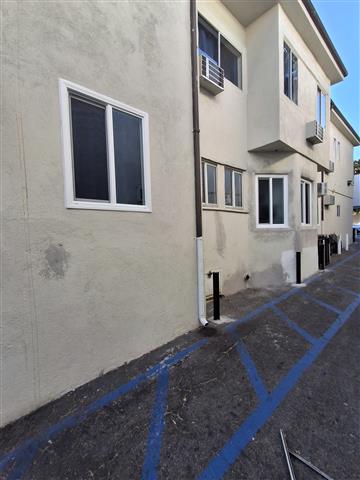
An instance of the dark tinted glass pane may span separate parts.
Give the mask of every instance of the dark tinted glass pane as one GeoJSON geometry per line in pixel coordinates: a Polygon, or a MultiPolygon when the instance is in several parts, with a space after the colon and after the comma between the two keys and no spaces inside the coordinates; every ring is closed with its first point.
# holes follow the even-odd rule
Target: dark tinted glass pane
{"type": "Polygon", "coordinates": [[[306,214],[305,223],[308,224],[310,224],[310,207],[311,209],[310,200],[310,184],[306,183],[305,184],[305,196],[306,214]]]}
{"type": "Polygon", "coordinates": [[[216,204],[217,202],[216,185],[216,167],[212,165],[207,164],[207,180],[208,198],[207,200],[209,204],[216,204]]]}
{"type": "Polygon", "coordinates": [[[222,41],[221,44],[221,54],[220,58],[221,66],[224,70],[224,76],[230,81],[237,86],[239,85],[238,78],[238,56],[233,53],[222,41]]]}
{"type": "Polygon", "coordinates": [[[326,95],[322,93],[321,94],[321,125],[324,129],[326,125],[326,95]]]}
{"type": "Polygon", "coordinates": [[[322,107],[321,100],[321,91],[318,87],[317,89],[317,93],[316,110],[316,118],[318,123],[321,124],[321,105],[322,107]]]}
{"type": "Polygon", "coordinates": [[[232,204],[232,170],[228,168],[225,168],[225,204],[229,206],[233,205],[232,204]]]}
{"type": "Polygon", "coordinates": [[[203,161],[201,165],[202,167],[202,198],[202,202],[205,203],[206,203],[205,194],[205,164],[203,161]]]}
{"type": "Polygon", "coordinates": [[[258,201],[259,207],[259,223],[263,223],[267,224],[270,223],[270,219],[269,196],[269,179],[259,179],[258,184],[258,193],[259,197],[258,201]]]}
{"type": "Polygon", "coordinates": [[[284,92],[289,98],[290,96],[290,51],[289,47],[285,44],[284,45],[284,92]]]}
{"type": "Polygon", "coordinates": [[[206,53],[209,57],[218,62],[218,35],[216,31],[206,22],[201,18],[199,18],[198,28],[199,32],[199,47],[202,52],[206,53]]]}
{"type": "Polygon", "coordinates": [[[141,139],[142,135],[141,119],[123,112],[113,109],[113,116],[114,145],[115,157],[116,196],[117,203],[123,204],[144,205],[144,200],[143,172],[142,151],[142,143],[141,139]]]}
{"type": "Polygon", "coordinates": [[[283,178],[272,178],[272,186],[273,208],[273,224],[284,224],[284,197],[283,178]]]}
{"type": "Polygon", "coordinates": [[[72,133],[73,149],[75,199],[104,200],[109,200],[108,177],[107,154],[105,122],[105,108],[91,104],[76,98],[71,98],[72,133]]]}
{"type": "Polygon", "coordinates": [[[240,173],[236,172],[234,174],[235,194],[235,206],[242,206],[242,177],[240,173]]]}
{"type": "Polygon", "coordinates": [[[298,101],[298,63],[297,58],[293,53],[292,56],[292,99],[296,104],[298,101]]]}

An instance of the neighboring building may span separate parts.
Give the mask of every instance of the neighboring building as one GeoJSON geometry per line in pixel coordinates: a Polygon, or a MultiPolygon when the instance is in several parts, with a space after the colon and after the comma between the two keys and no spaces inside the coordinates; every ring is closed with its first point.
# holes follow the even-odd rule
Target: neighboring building
{"type": "Polygon", "coordinates": [[[352,223],[358,225],[359,225],[359,231],[360,229],[360,174],[355,174],[354,177],[353,199],[353,214],[352,223]]]}
{"type": "Polygon", "coordinates": [[[6,281],[3,294],[2,371],[2,424],[12,420],[107,371],[147,352],[197,326],[193,141],[189,6],[181,3],[107,2],[14,2],[3,2],[3,140],[3,277],[6,281]]]}
{"type": "MultiPolygon", "coordinates": [[[[318,270],[318,256],[317,185],[319,172],[330,173],[330,155],[334,130],[338,128],[346,159],[351,153],[351,144],[358,145],[359,137],[348,133],[341,120],[333,125],[333,120],[339,116],[330,110],[330,86],[343,80],[347,72],[310,2],[306,1],[235,2],[226,1],[199,2],[198,43],[200,58],[200,109],[201,155],[203,159],[203,199],[205,272],[220,271],[222,293],[231,294],[246,286],[257,287],[294,282],[296,277],[296,252],[301,251],[303,279],[314,273],[318,270]]],[[[326,228],[339,233],[348,233],[350,218],[347,202],[341,198],[338,202],[342,211],[344,225],[338,228],[330,222],[331,207],[326,210],[326,228]]],[[[343,184],[343,177],[352,178],[347,169],[329,176],[329,184],[338,191],[337,198],[343,193],[351,196],[351,188],[343,184]]],[[[206,294],[212,295],[212,283],[209,275],[206,279],[206,294]]]]}
{"type": "MultiPolygon", "coordinates": [[[[327,194],[322,197],[322,205],[320,204],[320,218],[319,233],[326,234],[335,234],[342,239],[342,247],[346,245],[346,235],[350,244],[352,242],[353,204],[353,147],[359,145],[360,141],[359,137],[333,102],[331,102],[331,116],[330,131],[331,147],[330,158],[332,171],[325,174],[323,179],[327,186],[327,194]]],[[[319,177],[320,182],[323,180],[319,177]]]]}
{"type": "Polygon", "coordinates": [[[335,107],[330,108],[330,86],[343,80],[347,72],[309,0],[236,2],[229,0],[206,2],[93,2],[18,2],[3,2],[3,174],[3,276],[6,280],[3,293],[2,372],[2,420],[3,425],[101,374],[151,350],[198,325],[204,325],[205,295],[213,293],[209,271],[221,271],[221,291],[228,295],[248,286],[271,286],[295,281],[295,253],[301,250],[303,278],[315,273],[318,267],[317,184],[322,173],[340,208],[340,221],[332,218],[335,207],[326,207],[319,231],[346,234],[349,230],[348,214],[351,176],[348,159],[359,139],[335,107]],[[330,157],[334,137],[341,142],[346,168],[331,173],[330,157]],[[200,162],[198,154],[197,105],[200,111],[200,142],[203,206],[200,197],[200,162]],[[198,54],[201,89],[197,88],[194,57],[198,54]],[[194,43],[198,9],[198,53],[194,43]],[[202,226],[204,233],[205,269],[202,253],[202,226]]]}

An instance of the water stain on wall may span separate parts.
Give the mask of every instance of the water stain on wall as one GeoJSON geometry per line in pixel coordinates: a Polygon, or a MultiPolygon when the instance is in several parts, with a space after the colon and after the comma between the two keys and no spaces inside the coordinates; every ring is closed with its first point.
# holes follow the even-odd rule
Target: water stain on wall
{"type": "Polygon", "coordinates": [[[51,244],[45,251],[45,257],[44,255],[45,264],[44,268],[40,271],[40,275],[48,279],[60,279],[64,277],[68,267],[68,263],[70,255],[65,249],[61,243],[57,244],[51,244]]]}

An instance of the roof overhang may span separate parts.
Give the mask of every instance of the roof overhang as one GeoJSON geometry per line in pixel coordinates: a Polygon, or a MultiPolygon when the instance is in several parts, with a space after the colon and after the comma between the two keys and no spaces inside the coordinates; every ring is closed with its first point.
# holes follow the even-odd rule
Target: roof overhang
{"type": "Polygon", "coordinates": [[[261,0],[253,1],[243,0],[239,1],[229,0],[222,0],[222,2],[241,24],[246,27],[276,4],[280,4],[282,8],[301,36],[330,80],[331,84],[337,83],[343,80],[347,73],[346,69],[315,9],[310,0],[261,0]]]}
{"type": "Polygon", "coordinates": [[[344,135],[352,144],[355,147],[360,145],[360,138],[359,136],[345,117],[332,100],[331,103],[331,121],[344,135]]]}

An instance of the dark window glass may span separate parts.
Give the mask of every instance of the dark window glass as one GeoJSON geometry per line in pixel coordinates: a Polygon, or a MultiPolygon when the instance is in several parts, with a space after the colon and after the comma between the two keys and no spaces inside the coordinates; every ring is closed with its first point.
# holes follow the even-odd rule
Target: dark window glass
{"type": "Polygon", "coordinates": [[[304,207],[303,209],[304,203],[304,184],[305,183],[301,182],[300,191],[301,189],[301,223],[304,223],[304,207]]]}
{"type": "Polygon", "coordinates": [[[340,205],[337,205],[337,216],[340,217],[340,205]]]}
{"type": "Polygon", "coordinates": [[[205,164],[206,163],[202,162],[202,195],[202,202],[205,203],[206,203],[205,192],[205,164]]]}
{"type": "Polygon", "coordinates": [[[142,156],[142,136],[141,119],[132,115],[113,109],[113,116],[114,145],[115,159],[116,195],[117,203],[123,204],[144,205],[143,167],[142,156]]]}
{"type": "Polygon", "coordinates": [[[283,178],[272,178],[272,189],[273,211],[273,224],[284,224],[284,195],[283,178]]]}
{"type": "Polygon", "coordinates": [[[231,206],[232,204],[232,170],[228,168],[225,168],[225,205],[231,206]]]}
{"type": "Polygon", "coordinates": [[[239,87],[239,56],[234,53],[232,49],[227,46],[225,41],[221,38],[221,51],[220,60],[221,66],[224,70],[224,76],[235,85],[239,87]]]}
{"type": "Polygon", "coordinates": [[[210,26],[203,18],[199,17],[198,27],[199,35],[199,49],[207,55],[217,63],[218,61],[218,35],[217,31],[210,26]]]}
{"type": "Polygon", "coordinates": [[[206,168],[207,174],[207,192],[208,194],[207,203],[212,204],[216,204],[217,202],[216,180],[216,167],[213,165],[207,164],[206,168]]]}
{"type": "Polygon", "coordinates": [[[326,125],[326,95],[323,93],[321,93],[321,125],[324,129],[326,125]]]}
{"type": "Polygon", "coordinates": [[[242,206],[242,177],[240,173],[236,172],[234,172],[234,176],[235,196],[235,206],[239,206],[238,207],[242,206]]]}
{"type": "Polygon", "coordinates": [[[291,58],[291,64],[292,66],[291,71],[292,91],[292,96],[291,98],[297,105],[298,101],[298,61],[296,56],[292,53],[291,58]]]}
{"type": "Polygon", "coordinates": [[[72,130],[73,152],[75,198],[80,199],[108,201],[109,199],[107,154],[105,116],[105,108],[71,96],[71,108],[72,130]]]}
{"type": "Polygon", "coordinates": [[[306,213],[305,222],[306,224],[310,224],[310,207],[311,209],[310,200],[310,185],[309,183],[305,183],[305,199],[306,213]]]}
{"type": "Polygon", "coordinates": [[[321,99],[321,91],[319,87],[317,89],[317,103],[316,118],[318,123],[321,124],[321,118],[322,120],[321,112],[321,108],[322,104],[321,99]]]}
{"type": "Polygon", "coordinates": [[[263,223],[266,224],[270,223],[270,198],[269,179],[258,179],[258,193],[259,197],[258,201],[259,209],[259,223],[263,223]]]}
{"type": "Polygon", "coordinates": [[[285,43],[284,46],[284,92],[290,99],[290,49],[285,43]]]}

